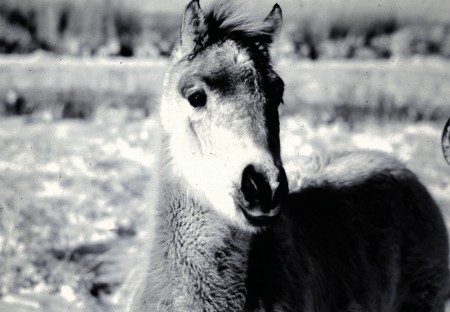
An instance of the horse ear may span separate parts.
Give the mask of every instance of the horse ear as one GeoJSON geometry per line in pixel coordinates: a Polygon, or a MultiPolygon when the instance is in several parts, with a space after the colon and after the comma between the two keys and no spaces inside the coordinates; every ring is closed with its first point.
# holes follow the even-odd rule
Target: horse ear
{"type": "Polygon", "coordinates": [[[206,26],[205,17],[203,12],[200,7],[199,0],[192,0],[186,7],[183,16],[182,24],[181,29],[180,43],[183,50],[187,52],[191,52],[200,41],[202,37],[206,31],[206,26]]]}
{"type": "Polygon", "coordinates": [[[264,23],[265,21],[268,25],[270,29],[270,31],[273,35],[274,38],[278,37],[281,31],[282,25],[282,11],[280,6],[276,3],[267,17],[265,18],[264,23]]]}

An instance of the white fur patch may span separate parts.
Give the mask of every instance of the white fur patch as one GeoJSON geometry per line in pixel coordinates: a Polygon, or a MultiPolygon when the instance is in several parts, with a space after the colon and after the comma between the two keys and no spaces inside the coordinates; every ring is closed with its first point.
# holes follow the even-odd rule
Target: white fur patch
{"type": "Polygon", "coordinates": [[[170,147],[173,160],[173,168],[178,176],[183,177],[194,191],[194,193],[199,195],[199,199],[204,199],[215,209],[234,223],[241,226],[246,226],[245,218],[236,206],[233,197],[233,193],[237,191],[236,188],[240,187],[241,176],[245,167],[250,164],[262,164],[267,162],[264,158],[264,151],[256,147],[248,137],[236,136],[233,132],[223,128],[219,128],[212,130],[215,136],[206,135],[209,139],[202,145],[193,137],[188,134],[180,128],[177,136],[172,133],[172,137],[170,147]]]}

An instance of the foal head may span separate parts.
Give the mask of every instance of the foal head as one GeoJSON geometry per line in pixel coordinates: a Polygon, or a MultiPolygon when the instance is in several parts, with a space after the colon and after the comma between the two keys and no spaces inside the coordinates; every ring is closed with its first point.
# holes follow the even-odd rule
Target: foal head
{"type": "Polygon", "coordinates": [[[268,50],[274,38],[280,31],[282,19],[280,6],[276,5],[264,20],[254,21],[243,15],[238,15],[232,7],[224,1],[213,4],[209,10],[203,12],[197,0],[193,0],[187,6],[183,17],[180,42],[174,52],[173,63],[166,76],[161,108],[162,125],[168,136],[168,146],[174,172],[182,178],[193,192],[192,196],[196,196],[240,227],[249,230],[256,230],[270,223],[279,212],[280,202],[288,191],[287,181],[280,157],[279,126],[278,107],[282,101],[284,85],[282,80],[272,68],[268,50]]]}

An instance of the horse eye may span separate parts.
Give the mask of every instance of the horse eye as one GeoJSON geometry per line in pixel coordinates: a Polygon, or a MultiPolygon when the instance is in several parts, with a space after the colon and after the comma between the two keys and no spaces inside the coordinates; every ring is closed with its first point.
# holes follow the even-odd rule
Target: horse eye
{"type": "Polygon", "coordinates": [[[196,108],[198,107],[202,107],[206,105],[206,95],[204,91],[202,90],[201,90],[193,93],[187,97],[188,101],[189,101],[190,105],[196,108]]]}

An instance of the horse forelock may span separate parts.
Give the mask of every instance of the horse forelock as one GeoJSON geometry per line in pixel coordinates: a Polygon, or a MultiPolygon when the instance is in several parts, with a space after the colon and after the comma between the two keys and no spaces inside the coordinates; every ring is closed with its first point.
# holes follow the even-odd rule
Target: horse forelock
{"type": "Polygon", "coordinates": [[[254,13],[242,8],[242,2],[219,0],[210,2],[204,10],[204,16],[205,26],[203,31],[195,41],[196,45],[192,52],[185,56],[189,59],[195,58],[201,51],[212,46],[231,40],[241,46],[260,54],[260,61],[270,61],[268,50],[269,45],[273,42],[274,33],[273,24],[254,13]]]}
{"type": "Polygon", "coordinates": [[[206,10],[205,15],[208,31],[209,40],[214,41],[232,39],[239,42],[254,41],[269,44],[272,42],[273,32],[272,25],[266,21],[261,19],[255,14],[253,14],[240,7],[243,5],[233,1],[214,1],[206,10]]]}
{"type": "Polygon", "coordinates": [[[189,60],[185,60],[183,67],[177,87],[181,94],[185,94],[184,90],[187,90],[194,85],[196,81],[201,81],[207,85],[210,89],[218,91],[223,96],[235,94],[238,86],[243,84],[248,84],[257,79],[257,71],[255,63],[246,49],[239,47],[237,43],[232,40],[228,40],[222,44],[213,46],[198,53],[195,58],[189,60]]]}

